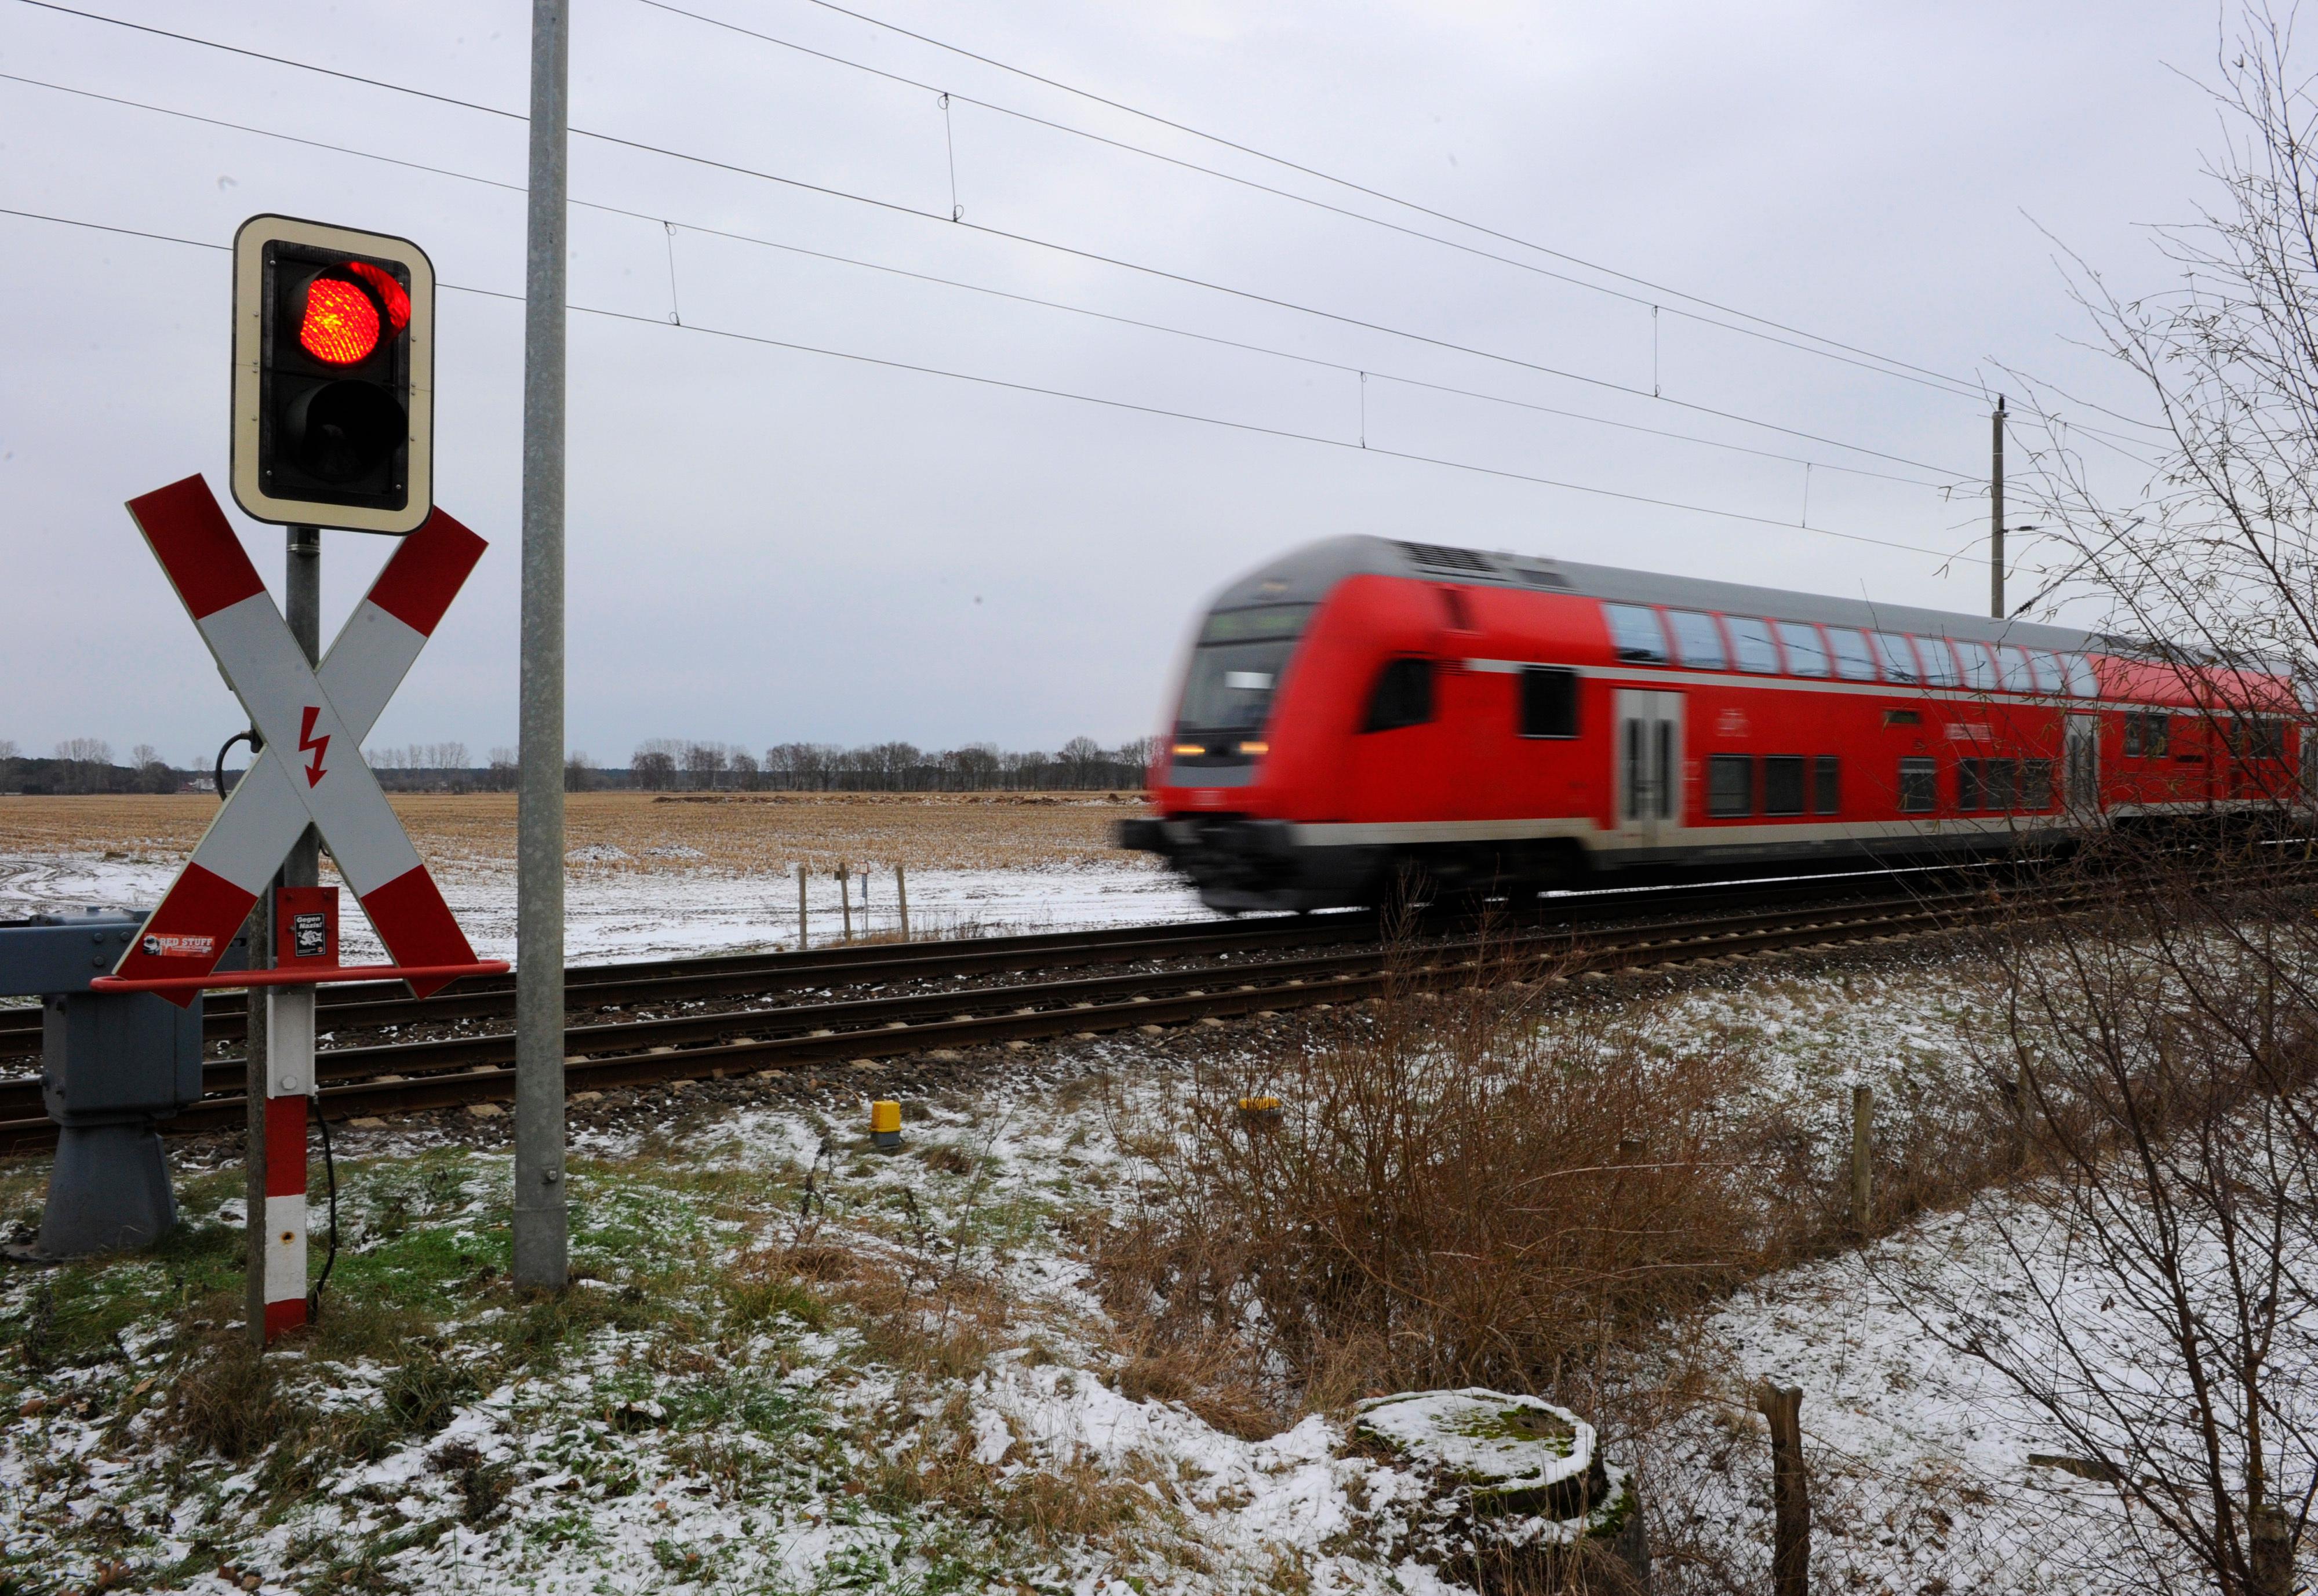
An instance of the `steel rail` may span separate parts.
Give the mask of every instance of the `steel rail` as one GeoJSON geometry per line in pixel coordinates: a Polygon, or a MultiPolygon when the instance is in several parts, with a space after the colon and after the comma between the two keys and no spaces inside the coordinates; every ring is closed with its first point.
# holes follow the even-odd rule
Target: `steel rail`
{"type": "MultiPolygon", "coordinates": [[[[567,1007],[575,1010],[691,1000],[1089,964],[1190,957],[1378,937],[1377,916],[1352,912],[1234,922],[1188,922],[899,944],[860,944],[786,953],[731,955],[570,967],[566,978],[567,1007]]],[[[1604,891],[1545,901],[1549,916],[1572,927],[1633,917],[1759,902],[1843,901],[1889,889],[1895,878],[1929,883],[1961,874],[1953,867],[1604,891]]],[[[333,1032],[512,1015],[513,990],[508,977],[472,977],[429,999],[413,1000],[390,982],[319,990],[318,1020],[333,1032]]],[[[38,1053],[41,1028],[39,1008],[0,1010],[0,1057],[38,1053]]],[[[246,1030],[246,1009],[240,995],[228,992],[204,1002],[204,1042],[237,1040],[246,1030]]]]}
{"type": "MultiPolygon", "coordinates": [[[[1478,975],[1565,981],[1637,969],[1709,964],[1786,949],[1854,946],[1951,930],[2015,907],[2015,900],[1982,891],[1929,899],[1915,896],[1831,909],[1808,919],[1773,910],[1627,929],[1604,938],[1577,931],[1355,951],[1221,970],[1163,972],[592,1027],[567,1030],[568,1089],[599,1089],[925,1051],[1168,1026],[1257,1012],[1307,1009],[1470,982],[1478,975]],[[727,1036],[795,1027],[788,1036],[727,1036]]],[[[331,1051],[319,1059],[321,1109],[330,1118],[416,1112],[512,1097],[512,1038],[504,1035],[331,1051]]],[[[167,1134],[195,1134],[240,1123],[239,1068],[227,1060],[204,1070],[221,1089],[160,1126],[167,1134]]],[[[0,1100],[0,1146],[17,1151],[53,1143],[54,1127],[22,1099],[22,1084],[0,1100]]],[[[2065,912],[2073,894],[2045,910],[2065,912]]]]}

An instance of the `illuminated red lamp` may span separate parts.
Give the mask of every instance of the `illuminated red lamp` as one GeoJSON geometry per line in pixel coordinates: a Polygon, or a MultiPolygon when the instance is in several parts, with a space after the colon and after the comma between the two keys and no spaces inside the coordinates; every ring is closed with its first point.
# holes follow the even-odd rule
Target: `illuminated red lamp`
{"type": "Polygon", "coordinates": [[[317,276],[309,285],[298,338],[302,348],[315,359],[333,365],[351,365],[368,358],[377,348],[382,332],[380,306],[361,285],[333,273],[317,276]]]}

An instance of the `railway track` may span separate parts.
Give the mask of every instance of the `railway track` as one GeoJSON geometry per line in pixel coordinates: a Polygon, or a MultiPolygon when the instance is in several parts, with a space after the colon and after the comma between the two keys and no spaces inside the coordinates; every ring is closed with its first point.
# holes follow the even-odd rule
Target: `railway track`
{"type": "MultiPolygon", "coordinates": [[[[573,1092],[774,1071],[847,1060],[1212,1022],[1496,979],[1569,981],[1639,969],[1706,964],[1797,948],[1833,948],[1951,931],[2017,906],[2019,898],[1980,883],[1895,893],[1887,877],[1860,877],[1846,896],[1804,903],[1791,883],[1772,892],[1703,892],[1653,903],[1676,917],[1633,924],[1634,905],[1588,907],[1560,926],[1482,936],[1465,929],[1384,946],[1367,917],[1346,917],[1316,941],[1313,922],[1261,923],[1241,927],[1143,928],[1085,938],[1004,937],[1002,948],[972,942],[840,950],[837,959],[795,955],[689,961],[600,982],[606,990],[651,985],[693,998],[706,989],[684,982],[756,982],[714,992],[876,986],[936,973],[1080,971],[1097,965],[1167,962],[1171,967],[1102,971],[946,991],[863,991],[768,1006],[572,1024],[565,1030],[566,1089],[573,1092]],[[1195,951],[1214,955],[1208,964],[1183,964],[1195,951]]],[[[514,1036],[497,1031],[327,1049],[317,1059],[322,1111],[330,1119],[417,1112],[513,1098],[514,1036]]],[[[162,1127],[172,1134],[238,1127],[246,1119],[243,1061],[228,1057],[204,1066],[205,1098],[162,1127]]],[[[0,1080],[0,1148],[22,1151],[54,1143],[34,1079],[0,1080]]],[[[2039,904],[2040,912],[2064,912],[2073,894],[2039,904]]]]}
{"type": "MultiPolygon", "coordinates": [[[[573,1013],[774,996],[781,993],[996,975],[1015,972],[1254,954],[1377,937],[1377,920],[1367,914],[1345,913],[1231,922],[1194,922],[941,941],[825,946],[801,953],[757,953],[571,967],[566,973],[566,1009],[573,1013]]],[[[1550,901],[1550,922],[1571,928],[1669,913],[1695,913],[1760,904],[1819,902],[1891,892],[1897,879],[1930,891],[1989,875],[1986,871],[1921,870],[1584,893],[1550,901]]],[[[318,988],[319,1023],[326,1032],[343,1033],[473,1020],[513,1019],[513,978],[470,977],[427,1000],[412,999],[399,982],[336,983],[318,988]]],[[[41,1047],[39,1008],[0,1009],[0,1060],[34,1058],[41,1047]]],[[[204,1043],[239,1041],[247,1030],[245,994],[220,991],[204,1000],[204,1043]]],[[[1421,935],[1447,922],[1443,917],[1416,928],[1421,935]]]]}

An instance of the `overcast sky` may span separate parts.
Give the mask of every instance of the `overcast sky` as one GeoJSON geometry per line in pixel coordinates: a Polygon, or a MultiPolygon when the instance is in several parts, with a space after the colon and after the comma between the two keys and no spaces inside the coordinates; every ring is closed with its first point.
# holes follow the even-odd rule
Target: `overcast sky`
{"type": "MultiPolygon", "coordinates": [[[[1206,596],[1248,566],[1314,538],[1358,531],[1981,612],[1985,401],[1709,326],[1701,299],[1974,383],[2027,369],[2091,399],[2132,399],[2092,355],[2054,260],[2056,238],[2134,290],[2163,282],[2141,227],[2185,217],[2202,196],[2217,13],[2180,0],[2057,0],[2044,4],[1088,4],[846,0],[854,10],[1512,236],[1512,242],[1354,193],[799,0],[679,0],[786,47],[633,0],[577,0],[572,44],[572,124],[705,162],[574,136],[570,328],[569,743],[616,765],[645,737],[1054,746],[1081,731],[1110,743],[1157,729],[1186,632],[1206,596]],[[1454,249],[990,109],[1049,120],[1456,241],[1454,249]],[[748,341],[761,338],[1210,418],[1180,419],[748,341]],[[921,273],[1178,330],[1142,328],[799,253],[921,273]],[[1602,425],[1606,419],[1745,446],[1783,460],[1602,425]],[[1799,529],[1810,526],[1966,556],[1957,560],[1799,529]]],[[[510,0],[350,4],[74,0],[87,10],[515,112],[499,116],[0,0],[0,207],[225,246],[244,217],[269,210],[415,238],[440,274],[436,499],[493,545],[371,741],[515,741],[522,306],[522,282],[528,8],[510,0]],[[87,97],[94,93],[447,169],[444,176],[87,97]]],[[[228,256],[212,250],[0,215],[0,734],[34,754],[81,734],[201,764],[243,720],[121,505],[196,470],[228,500],[228,256]]],[[[385,558],[388,540],[335,531],[325,537],[326,636],[385,558]]],[[[236,517],[264,572],[279,578],[281,533],[236,517]]]]}

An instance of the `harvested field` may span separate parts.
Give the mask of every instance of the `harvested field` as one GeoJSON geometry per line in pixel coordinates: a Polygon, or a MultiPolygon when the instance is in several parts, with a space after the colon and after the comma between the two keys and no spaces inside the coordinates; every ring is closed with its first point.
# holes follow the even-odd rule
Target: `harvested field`
{"type": "MultiPolygon", "coordinates": [[[[571,794],[567,803],[567,842],[575,867],[646,872],[714,869],[752,873],[784,870],[801,861],[819,872],[846,863],[924,869],[994,870],[1113,863],[1110,822],[1140,804],[1136,793],[825,794],[615,792],[571,794]]],[[[0,796],[0,855],[81,853],[179,856],[190,852],[219,807],[212,796],[0,796]]],[[[395,794],[391,800],[425,857],[445,865],[513,867],[517,801],[512,794],[395,794]]]]}
{"type": "MultiPolygon", "coordinates": [[[[813,941],[898,933],[897,865],[907,870],[912,935],[955,936],[1199,918],[1203,912],[1193,894],[1147,855],[1126,855],[1110,846],[1113,820],[1139,810],[1139,794],[661,794],[620,792],[571,794],[567,811],[567,955],[576,962],[792,946],[797,937],[795,866],[808,866],[813,941]]],[[[118,908],[150,906],[219,809],[213,797],[0,797],[0,919],[82,905],[118,908]]],[[[514,957],[516,798],[506,794],[396,795],[393,802],[479,954],[514,957]]],[[[382,955],[358,908],[348,907],[346,955],[360,962],[382,955]]]]}

